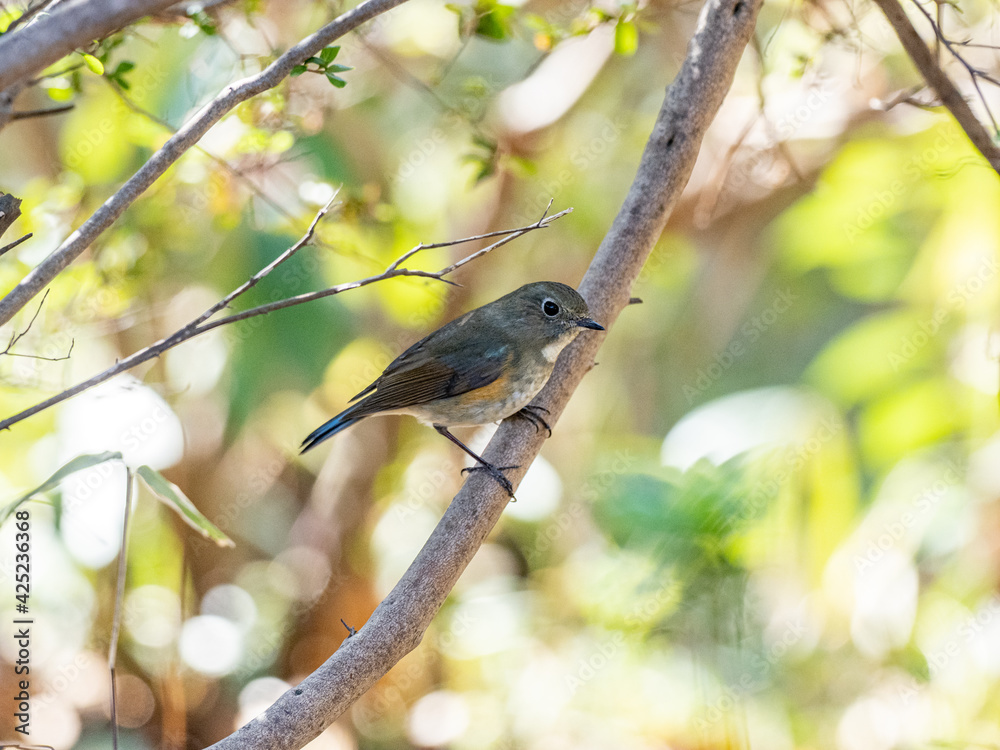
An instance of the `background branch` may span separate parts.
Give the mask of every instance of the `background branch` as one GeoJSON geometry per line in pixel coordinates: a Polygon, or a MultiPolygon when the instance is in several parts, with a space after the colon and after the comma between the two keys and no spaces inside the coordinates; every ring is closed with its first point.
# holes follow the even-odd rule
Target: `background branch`
{"type": "Polygon", "coordinates": [[[175,3],[170,0],[70,0],[59,5],[52,13],[46,14],[14,33],[5,34],[0,40],[0,91],[24,83],[28,78],[77,49],[90,44],[96,39],[102,39],[144,17],[163,10],[175,3]]]}
{"type": "MultiPolygon", "coordinates": [[[[401,256],[380,273],[363,279],[269,303],[213,320],[209,319],[255,285],[312,240],[317,224],[331,207],[332,201],[317,213],[305,234],[264,268],[189,323],[168,336],[118,361],[112,366],[90,378],[0,422],[0,431],[8,429],[15,424],[160,355],[179,344],[216,328],[229,324],[337,294],[387,279],[406,276],[415,276],[453,283],[443,277],[460,267],[529,232],[543,228],[572,210],[567,209],[552,216],[544,216],[532,225],[428,245],[422,243],[401,256]],[[503,238],[438,271],[426,271],[401,267],[402,263],[421,250],[456,245],[491,237],[505,234],[503,238]]],[[[27,329],[13,338],[3,354],[9,354],[11,348],[27,329]]],[[[28,325],[29,329],[37,316],[37,311],[28,325]]]]}
{"type": "Polygon", "coordinates": [[[938,64],[933,54],[911,23],[898,0],[875,0],[897,35],[904,49],[921,74],[966,133],[973,144],[983,155],[995,171],[1000,175],[1000,149],[994,142],[954,83],[938,64]]]}
{"type": "Polygon", "coordinates": [[[0,238],[22,214],[20,208],[22,201],[13,195],[4,193],[0,193],[0,238]]]}
{"type": "MultiPolygon", "coordinates": [[[[128,181],[41,263],[25,276],[0,302],[0,325],[7,323],[26,303],[46,286],[106,229],[158,178],[205,134],[212,126],[237,105],[275,86],[287,77],[295,65],[318,53],[336,39],[367,21],[401,4],[407,0],[366,0],[359,5],[336,19],[288,50],[259,73],[232,84],[181,127],[128,181]]],[[[3,55],[0,47],[0,72],[4,69],[3,55]]]]}
{"type": "MultiPolygon", "coordinates": [[[[319,734],[418,643],[459,577],[501,515],[509,497],[485,474],[473,474],[456,496],[414,562],[356,635],[352,635],[323,665],[261,715],[212,747],[216,750],[298,748],[319,734]]],[[[683,67],[668,92],[627,197],[579,287],[596,319],[609,328],[629,301],[631,289],[691,174],[703,137],[731,84],[741,55],[751,35],[762,0],[710,0],[703,9],[683,67]]],[[[547,407],[552,424],[591,365],[601,341],[599,335],[580,338],[564,352],[549,383],[534,403],[547,407]]],[[[496,465],[520,465],[508,475],[517,485],[544,441],[523,419],[504,422],[486,449],[485,458],[496,465]]]]}
{"type": "Polygon", "coordinates": [[[33,233],[29,233],[24,235],[16,240],[7,244],[0,248],[0,256],[13,249],[33,236],[33,233]]]}

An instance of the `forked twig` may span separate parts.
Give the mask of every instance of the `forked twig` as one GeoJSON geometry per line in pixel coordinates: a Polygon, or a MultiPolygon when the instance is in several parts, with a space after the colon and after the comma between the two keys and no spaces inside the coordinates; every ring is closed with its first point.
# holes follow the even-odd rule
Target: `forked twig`
{"type": "Polygon", "coordinates": [[[11,339],[5,349],[0,352],[0,356],[7,356],[27,358],[49,361],[60,361],[68,359],[71,356],[75,342],[72,338],[71,343],[66,355],[59,357],[49,357],[40,355],[16,353],[12,351],[13,347],[28,333],[38,317],[50,290],[47,289],[35,312],[25,328],[20,332],[12,333],[11,339]]]}

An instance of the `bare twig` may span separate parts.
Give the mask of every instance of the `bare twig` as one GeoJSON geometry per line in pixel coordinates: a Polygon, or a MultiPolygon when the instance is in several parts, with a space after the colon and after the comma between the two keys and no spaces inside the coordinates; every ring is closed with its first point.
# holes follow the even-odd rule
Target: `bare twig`
{"type": "MultiPolygon", "coordinates": [[[[346,640],[324,664],[294,688],[282,695],[271,708],[214,746],[212,750],[287,750],[300,747],[321,733],[408,652],[414,649],[459,577],[501,515],[510,497],[486,475],[476,474],[469,478],[406,573],[357,633],[346,640]]],[[[669,89],[628,195],[579,288],[596,319],[609,328],[631,299],[630,289],[660,235],[689,178],[705,132],[730,86],[743,50],[751,34],[762,0],[707,0],[682,69],[669,89]]],[[[582,336],[562,354],[552,377],[534,403],[548,409],[553,424],[586,372],[592,367],[602,336],[582,336]]],[[[545,438],[522,419],[503,422],[484,454],[494,465],[519,466],[507,476],[519,483],[545,438]]]]}
{"type": "MultiPolygon", "coordinates": [[[[1000,87],[1000,81],[984,71],[973,66],[960,54],[955,49],[955,44],[945,36],[940,25],[943,8],[943,3],[937,3],[937,22],[931,15],[920,3],[915,0],[914,4],[930,23],[935,33],[936,50],[940,48],[940,44],[944,45],[952,55],[967,71],[983,106],[992,123],[994,133],[998,133],[998,127],[984,95],[979,85],[980,78],[1000,87]]],[[[940,66],[939,53],[936,60],[940,66]]]]}
{"type": "Polygon", "coordinates": [[[897,0],[875,0],[897,35],[904,49],[925,79],[965,132],[974,145],[987,160],[994,170],[1000,174],[1000,150],[994,142],[954,83],[935,61],[933,54],[913,26],[897,0]]]}
{"type": "Polygon", "coordinates": [[[16,111],[12,112],[9,120],[14,121],[28,119],[63,113],[72,110],[76,105],[72,103],[62,105],[50,108],[30,110],[16,111]]]}
{"type": "Polygon", "coordinates": [[[33,236],[33,233],[27,233],[27,234],[12,242],[0,248],[0,256],[13,249],[33,236]]]}
{"type": "MultiPolygon", "coordinates": [[[[544,218],[533,224],[514,230],[505,230],[510,233],[502,239],[469,255],[457,262],[437,271],[426,271],[399,267],[400,260],[394,261],[384,272],[356,281],[350,282],[323,290],[303,294],[290,298],[269,303],[205,323],[198,329],[199,334],[220,326],[334,295],[390,278],[407,276],[429,278],[453,285],[459,285],[443,277],[462,266],[535,229],[543,228],[553,221],[571,212],[573,209],[567,209],[550,217],[544,218]]],[[[493,232],[434,245],[427,245],[409,250],[404,256],[411,257],[415,250],[460,244],[494,236],[498,233],[493,232]]],[[[5,428],[6,422],[0,422],[0,430],[5,428]]]]}
{"type": "Polygon", "coordinates": [[[926,85],[917,85],[901,91],[889,98],[874,102],[872,107],[884,111],[889,111],[902,103],[921,108],[930,108],[943,106],[938,102],[923,102],[916,99],[916,95],[926,89],[926,85]]]}
{"type": "MultiPolygon", "coordinates": [[[[199,145],[193,147],[214,162],[234,178],[249,188],[255,195],[292,224],[296,224],[296,217],[270,197],[245,174],[239,169],[233,166],[223,158],[212,153],[199,145]]],[[[135,103],[121,88],[117,82],[109,78],[104,78],[110,88],[128,109],[146,118],[167,130],[172,134],[177,134],[177,129],[167,121],[135,103]]]]}
{"type": "Polygon", "coordinates": [[[567,209],[552,216],[544,216],[533,224],[502,232],[495,232],[429,245],[418,245],[393,262],[384,272],[363,279],[269,303],[213,320],[208,319],[230,305],[236,298],[250,289],[300,249],[311,242],[316,226],[332,205],[332,201],[317,213],[305,234],[267,266],[192,321],[168,336],[126,357],[95,376],[8,418],[0,421],[0,432],[19,422],[136,366],[157,357],[181,343],[221,326],[337,294],[387,279],[408,276],[422,277],[455,284],[444,277],[469,262],[529,232],[546,227],[553,221],[569,213],[573,209],[567,209]],[[438,271],[426,271],[401,267],[401,263],[423,249],[456,245],[491,237],[504,234],[503,238],[438,271]]]}
{"type": "Polygon", "coordinates": [[[75,339],[71,339],[71,342],[66,354],[58,357],[52,357],[34,354],[26,354],[9,351],[0,352],[0,355],[40,360],[52,362],[64,361],[70,359],[75,345],[75,339]]]}
{"type": "Polygon", "coordinates": [[[19,357],[50,361],[62,361],[70,358],[76,340],[72,340],[67,354],[60,357],[49,357],[40,355],[16,353],[12,351],[13,347],[27,334],[35,322],[48,295],[48,291],[46,291],[35,313],[24,329],[19,333],[13,333],[10,341],[5,349],[0,352],[0,356],[5,356],[19,357]]]}
{"type": "MultiPolygon", "coordinates": [[[[407,0],[366,0],[288,50],[259,73],[227,86],[217,97],[206,105],[186,123],[113,195],[42,262],[22,279],[0,302],[0,325],[4,324],[79,255],[133,203],[139,196],[228,112],[241,103],[275,86],[287,77],[295,65],[316,54],[333,41],[367,21],[401,4],[407,0]]],[[[3,88],[3,48],[0,44],[0,88],[3,88]]],[[[35,27],[34,25],[24,30],[21,34],[35,27]]]]}

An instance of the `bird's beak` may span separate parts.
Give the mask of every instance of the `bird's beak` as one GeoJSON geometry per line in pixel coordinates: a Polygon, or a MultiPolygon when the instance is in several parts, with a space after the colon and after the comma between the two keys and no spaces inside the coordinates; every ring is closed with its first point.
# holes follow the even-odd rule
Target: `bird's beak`
{"type": "Polygon", "coordinates": [[[592,319],[587,317],[584,317],[576,320],[576,325],[580,327],[604,332],[605,328],[592,319]]]}

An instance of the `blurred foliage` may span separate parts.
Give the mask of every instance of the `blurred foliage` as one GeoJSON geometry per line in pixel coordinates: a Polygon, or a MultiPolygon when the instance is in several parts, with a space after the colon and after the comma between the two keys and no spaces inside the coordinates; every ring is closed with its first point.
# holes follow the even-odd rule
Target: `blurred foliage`
{"type": "MultiPolygon", "coordinates": [[[[1000,747],[1000,439],[997,432],[1000,193],[997,177],[945,113],[897,101],[918,79],[872,5],[767,2],[730,94],[706,138],[690,183],[633,291],[644,303],[626,308],[518,493],[420,645],[311,748],[837,748],[1000,747]]],[[[249,720],[320,663],[367,617],[412,560],[460,483],[463,456],[412,419],[371,419],[302,457],[301,438],[340,409],[410,343],[462,312],[534,279],[577,283],[621,204],[668,85],[683,59],[699,8],[681,3],[463,2],[412,0],[315,56],[280,85],[231,111],[53,283],[35,322],[36,300],[1,335],[24,334],[0,360],[0,415],[11,416],[186,324],[292,244],[336,190],[340,204],[308,246],[234,305],[235,310],[374,275],[413,246],[529,224],[551,205],[574,213],[460,269],[457,289],[421,278],[395,279],[213,331],[0,435],[0,500],[6,505],[38,486],[46,500],[20,505],[31,513],[33,741],[63,748],[109,745],[107,656],[124,501],[125,465],[146,468],[161,499],[189,502],[236,545],[220,550],[144,490],[136,496],[118,668],[119,718],[129,747],[202,748],[249,720]]],[[[0,294],[9,290],[225,85],[255,72],[333,16],[329,3],[255,1],[201,6],[145,22],[66,56],[19,96],[18,110],[73,104],[68,113],[12,122],[0,135],[0,189],[23,199],[23,215],[4,239],[34,235],[0,260],[0,294]]],[[[940,7],[949,38],[990,43],[996,8],[979,0],[940,7]]],[[[480,245],[423,250],[412,267],[439,269],[480,245]]],[[[0,695],[14,695],[13,648],[0,648],[0,695]]],[[[993,49],[963,44],[970,63],[997,75],[993,49]]],[[[959,66],[948,66],[983,121],[989,119],[959,66]]],[[[13,571],[14,527],[0,529],[4,570],[13,571]]],[[[0,10],[0,30],[21,13],[10,4],[0,10]]],[[[484,445],[487,430],[462,433],[484,445]]],[[[14,618],[12,594],[0,609],[14,618]]]]}

